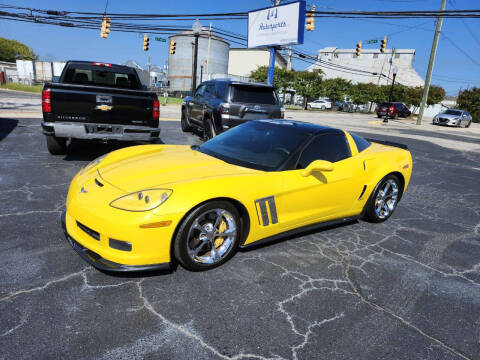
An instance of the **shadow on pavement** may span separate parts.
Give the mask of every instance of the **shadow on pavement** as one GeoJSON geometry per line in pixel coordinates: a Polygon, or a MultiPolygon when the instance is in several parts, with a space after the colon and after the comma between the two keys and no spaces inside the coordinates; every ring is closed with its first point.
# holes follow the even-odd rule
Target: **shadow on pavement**
{"type": "Polygon", "coordinates": [[[0,141],[1,141],[9,135],[17,126],[19,121],[14,119],[13,119],[4,118],[0,119],[0,141]]]}

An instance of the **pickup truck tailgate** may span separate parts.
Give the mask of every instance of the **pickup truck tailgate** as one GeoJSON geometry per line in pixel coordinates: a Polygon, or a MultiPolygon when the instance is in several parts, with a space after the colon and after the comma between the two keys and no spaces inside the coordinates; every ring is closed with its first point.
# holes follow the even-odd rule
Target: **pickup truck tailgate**
{"type": "Polygon", "coordinates": [[[51,98],[53,121],[65,121],[89,123],[115,124],[124,125],[132,124],[136,125],[151,126],[153,121],[152,116],[153,98],[149,95],[135,90],[121,89],[115,89],[104,87],[67,84],[52,84],[51,93],[51,98]]]}

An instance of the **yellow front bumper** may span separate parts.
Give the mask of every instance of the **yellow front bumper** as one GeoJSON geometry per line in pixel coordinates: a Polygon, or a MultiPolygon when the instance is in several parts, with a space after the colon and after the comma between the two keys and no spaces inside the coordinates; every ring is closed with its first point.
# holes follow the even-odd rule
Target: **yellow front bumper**
{"type": "Polygon", "coordinates": [[[136,213],[113,209],[108,205],[103,209],[87,207],[78,204],[74,201],[70,201],[67,205],[67,209],[62,220],[66,237],[72,246],[83,259],[100,269],[112,271],[136,271],[168,268],[171,260],[170,251],[172,238],[177,224],[181,218],[181,214],[170,216],[154,216],[150,213],[142,212],[136,213]],[[171,220],[170,225],[156,228],[140,228],[141,224],[164,221],[171,220]],[[124,250],[112,247],[112,240],[126,245],[124,250]]]}

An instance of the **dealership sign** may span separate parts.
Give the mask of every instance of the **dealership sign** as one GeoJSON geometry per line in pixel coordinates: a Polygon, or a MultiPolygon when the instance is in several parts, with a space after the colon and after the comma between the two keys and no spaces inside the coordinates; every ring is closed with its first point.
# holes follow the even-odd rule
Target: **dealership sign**
{"type": "Polygon", "coordinates": [[[299,1],[262,9],[249,12],[248,17],[248,48],[270,46],[275,46],[299,44],[303,44],[305,20],[305,12],[306,6],[305,1],[299,1]]]}

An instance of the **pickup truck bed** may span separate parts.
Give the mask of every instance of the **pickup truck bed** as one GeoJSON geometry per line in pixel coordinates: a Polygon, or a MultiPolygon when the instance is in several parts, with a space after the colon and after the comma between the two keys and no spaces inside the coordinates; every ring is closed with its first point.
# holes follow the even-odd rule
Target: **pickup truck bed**
{"type": "Polygon", "coordinates": [[[141,85],[135,69],[129,67],[109,64],[73,61],[68,61],[58,83],[46,83],[43,88],[42,97],[43,122],[42,129],[47,138],[47,147],[52,154],[61,154],[66,152],[66,139],[71,138],[78,139],[136,141],[153,141],[158,139],[160,133],[159,124],[159,105],[157,96],[154,92],[145,91],[141,85]]]}

